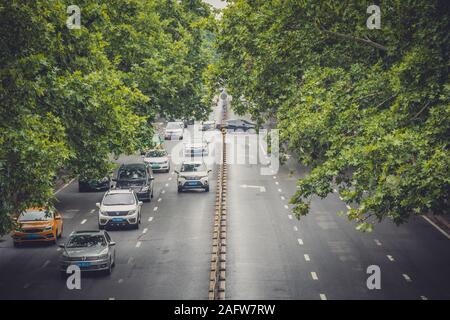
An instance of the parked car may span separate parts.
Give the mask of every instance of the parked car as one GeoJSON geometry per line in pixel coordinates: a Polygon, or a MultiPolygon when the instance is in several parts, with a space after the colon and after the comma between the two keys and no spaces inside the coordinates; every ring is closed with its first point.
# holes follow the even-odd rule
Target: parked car
{"type": "Polygon", "coordinates": [[[133,163],[129,164],[122,164],[119,168],[116,178],[112,180],[116,183],[115,187],[122,189],[131,189],[136,192],[137,195],[140,200],[149,201],[153,198],[154,178],[151,166],[145,163],[133,163]]]}
{"type": "Polygon", "coordinates": [[[137,195],[133,190],[125,189],[114,189],[106,192],[101,203],[96,204],[99,209],[98,224],[100,230],[107,228],[118,227],[124,227],[131,226],[138,230],[141,219],[141,212],[142,202],[138,199],[137,195]]]}
{"type": "Polygon", "coordinates": [[[214,121],[203,121],[201,125],[201,130],[204,131],[209,131],[214,130],[216,126],[216,122],[214,121]]]}
{"type": "Polygon", "coordinates": [[[180,122],[168,122],[165,131],[165,139],[170,140],[174,139],[178,139],[182,140],[183,139],[184,131],[184,126],[181,121],[181,125],[180,122]]]}
{"type": "Polygon", "coordinates": [[[178,192],[182,192],[186,189],[204,189],[207,193],[209,190],[209,174],[212,170],[208,170],[206,164],[202,161],[187,161],[183,162],[179,171],[175,171],[177,174],[177,180],[178,192]]]}
{"type": "Polygon", "coordinates": [[[71,233],[67,242],[67,243],[59,245],[63,250],[61,251],[60,264],[60,269],[61,275],[65,277],[67,269],[70,265],[77,265],[81,271],[103,271],[110,275],[111,273],[116,261],[116,256],[115,243],[107,232],[99,230],[93,231],[87,230],[85,231],[76,231],[71,233]]]}
{"type": "Polygon", "coordinates": [[[61,214],[54,209],[38,207],[33,207],[27,209],[13,218],[15,219],[18,227],[13,231],[12,236],[14,246],[24,243],[31,242],[51,242],[55,244],[57,243],[57,239],[60,238],[63,232],[63,220],[61,214]]]}
{"type": "Polygon", "coordinates": [[[169,172],[170,170],[170,163],[169,156],[166,150],[162,149],[153,149],[155,150],[151,150],[145,155],[143,159],[145,163],[149,164],[151,167],[153,172],[160,171],[169,172]]]}
{"type": "Polygon", "coordinates": [[[110,176],[106,176],[101,179],[91,179],[84,177],[79,177],[78,182],[78,188],[79,192],[94,191],[105,191],[110,189],[111,185],[111,178],[110,176]]]}

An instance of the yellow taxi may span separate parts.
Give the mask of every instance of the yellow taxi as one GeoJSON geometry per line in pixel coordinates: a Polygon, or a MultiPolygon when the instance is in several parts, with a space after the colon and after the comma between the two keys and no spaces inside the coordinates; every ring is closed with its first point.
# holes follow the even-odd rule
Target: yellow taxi
{"type": "Polygon", "coordinates": [[[12,234],[13,241],[15,246],[22,243],[29,242],[50,242],[57,243],[57,239],[61,237],[63,230],[63,220],[60,213],[53,209],[34,207],[35,208],[30,208],[24,211],[15,217],[17,225],[16,229],[12,234]]]}

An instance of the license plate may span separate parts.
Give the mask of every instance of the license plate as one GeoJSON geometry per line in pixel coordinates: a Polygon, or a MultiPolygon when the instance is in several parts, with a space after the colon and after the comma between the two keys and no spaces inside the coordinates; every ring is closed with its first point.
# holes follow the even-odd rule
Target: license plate
{"type": "Polygon", "coordinates": [[[187,184],[192,185],[196,185],[199,183],[197,182],[190,182],[187,184]]]}
{"type": "Polygon", "coordinates": [[[122,218],[113,218],[112,221],[115,222],[122,222],[125,220],[122,218]]]}
{"type": "Polygon", "coordinates": [[[89,262],[79,262],[78,265],[80,267],[88,267],[92,264],[89,262]]]}
{"type": "Polygon", "coordinates": [[[41,236],[33,234],[29,234],[31,235],[26,235],[25,238],[28,239],[34,239],[41,238],[41,236]]]}
{"type": "Polygon", "coordinates": [[[152,165],[152,169],[158,169],[161,167],[158,165],[152,165]]]}

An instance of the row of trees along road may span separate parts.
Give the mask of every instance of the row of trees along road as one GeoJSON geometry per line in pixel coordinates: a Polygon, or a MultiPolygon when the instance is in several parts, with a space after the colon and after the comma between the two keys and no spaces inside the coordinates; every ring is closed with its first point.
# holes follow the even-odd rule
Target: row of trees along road
{"type": "Polygon", "coordinates": [[[213,24],[210,7],[199,0],[180,1],[164,0],[114,0],[102,1],[80,0],[75,3],[81,8],[81,29],[69,29],[66,25],[68,7],[72,1],[60,0],[35,0],[31,1],[3,0],[0,5],[0,235],[7,233],[13,226],[10,215],[27,207],[51,204],[54,199],[54,176],[63,167],[71,175],[98,178],[106,175],[112,167],[107,155],[134,152],[149,140],[153,130],[150,124],[157,114],[175,118],[202,117],[208,113],[210,106],[205,103],[202,76],[211,55],[203,41],[208,35],[208,26],[213,24]]]}
{"type": "Polygon", "coordinates": [[[218,27],[217,48],[221,59],[207,71],[212,88],[219,80],[226,82],[230,93],[243,99],[234,99],[235,110],[240,113],[249,113],[261,122],[275,115],[285,147],[311,169],[310,173],[298,182],[298,191],[291,200],[298,218],[308,213],[312,196],[326,197],[336,187],[346,202],[352,206],[348,216],[362,230],[372,230],[374,223],[388,218],[397,224],[404,222],[412,215],[432,214],[449,214],[450,176],[449,139],[450,135],[449,72],[449,2],[445,0],[366,1],[278,0],[232,0],[224,11],[218,27]],[[381,29],[369,29],[365,23],[368,18],[367,7],[379,3],[381,11],[381,29]]]}

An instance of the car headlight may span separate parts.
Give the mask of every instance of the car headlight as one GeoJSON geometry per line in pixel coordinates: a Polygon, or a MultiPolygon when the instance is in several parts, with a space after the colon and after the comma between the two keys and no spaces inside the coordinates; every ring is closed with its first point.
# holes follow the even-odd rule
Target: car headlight
{"type": "Polygon", "coordinates": [[[128,213],[128,215],[133,215],[137,213],[137,210],[130,210],[128,213]]]}
{"type": "Polygon", "coordinates": [[[149,189],[149,187],[147,186],[145,186],[141,188],[142,193],[143,192],[147,192],[149,189]]]}
{"type": "Polygon", "coordinates": [[[99,256],[98,257],[99,260],[104,260],[108,259],[108,254],[103,254],[99,256]]]}
{"type": "Polygon", "coordinates": [[[184,176],[179,176],[179,179],[184,179],[185,181],[186,177],[184,176]]]}
{"type": "Polygon", "coordinates": [[[48,226],[44,228],[44,231],[49,231],[53,229],[53,226],[48,226]]]}
{"type": "Polygon", "coordinates": [[[99,210],[99,214],[103,216],[107,216],[106,211],[99,210]]]}

